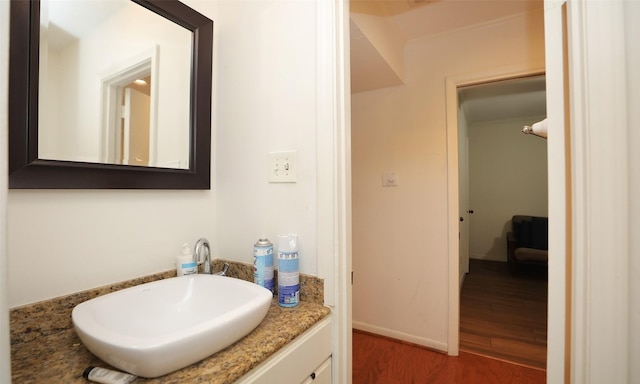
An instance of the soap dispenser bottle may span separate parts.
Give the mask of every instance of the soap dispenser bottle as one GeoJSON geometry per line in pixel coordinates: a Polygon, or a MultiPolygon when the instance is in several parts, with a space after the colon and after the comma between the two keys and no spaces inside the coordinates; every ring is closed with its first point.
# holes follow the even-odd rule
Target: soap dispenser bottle
{"type": "Polygon", "coordinates": [[[188,243],[184,243],[182,253],[176,259],[176,263],[177,277],[182,276],[189,275],[197,273],[197,263],[193,259],[193,255],[188,243]]]}

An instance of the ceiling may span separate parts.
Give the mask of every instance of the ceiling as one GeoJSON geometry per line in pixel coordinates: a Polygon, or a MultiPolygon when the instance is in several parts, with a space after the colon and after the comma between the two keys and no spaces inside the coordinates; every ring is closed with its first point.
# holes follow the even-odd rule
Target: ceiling
{"type": "Polygon", "coordinates": [[[537,76],[525,77],[505,80],[465,87],[459,89],[458,94],[459,101],[464,111],[469,125],[483,122],[528,117],[546,116],[546,84],[544,75],[537,76]]]}
{"type": "MultiPolygon", "coordinates": [[[[403,84],[401,72],[385,62],[384,55],[360,28],[358,20],[375,20],[384,28],[386,34],[395,36],[401,56],[404,45],[409,41],[428,38],[455,30],[461,29],[543,9],[543,0],[514,0],[506,1],[484,0],[351,0],[351,87],[353,93],[361,92],[403,84]]],[[[516,117],[546,115],[544,77],[537,77],[470,87],[460,90],[460,100],[470,123],[516,117]]]]}
{"type": "Polygon", "coordinates": [[[385,17],[404,37],[406,41],[432,36],[436,34],[496,20],[537,10],[543,8],[543,0],[414,0],[350,0],[351,13],[360,13],[374,16],[385,17]]]}
{"type": "Polygon", "coordinates": [[[106,19],[126,6],[129,2],[121,0],[97,1],[76,1],[48,1],[42,3],[41,23],[48,26],[50,39],[48,40],[49,48],[55,50],[61,50],[68,45],[81,38],[106,19]]]}

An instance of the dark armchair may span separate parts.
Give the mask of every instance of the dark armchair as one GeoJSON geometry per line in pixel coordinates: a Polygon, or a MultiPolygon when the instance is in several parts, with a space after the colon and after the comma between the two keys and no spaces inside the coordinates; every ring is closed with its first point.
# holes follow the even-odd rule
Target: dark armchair
{"type": "Polygon", "coordinates": [[[507,255],[510,271],[515,274],[521,265],[547,265],[548,261],[548,218],[522,215],[516,215],[512,217],[512,231],[507,233],[507,255]]]}

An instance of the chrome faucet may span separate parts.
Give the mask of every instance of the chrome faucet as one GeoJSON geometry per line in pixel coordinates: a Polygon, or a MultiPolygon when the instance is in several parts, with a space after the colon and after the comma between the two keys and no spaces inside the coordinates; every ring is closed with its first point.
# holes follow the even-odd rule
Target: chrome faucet
{"type": "Polygon", "coordinates": [[[207,274],[211,274],[212,272],[211,264],[210,245],[207,239],[201,237],[196,243],[194,247],[193,258],[194,263],[198,263],[200,259],[200,251],[203,246],[206,250],[203,262],[203,273],[207,274]]]}
{"type": "MultiPolygon", "coordinates": [[[[193,258],[193,262],[198,263],[200,259],[201,248],[204,247],[206,251],[203,262],[203,273],[208,274],[213,274],[212,270],[211,261],[211,256],[210,245],[207,239],[201,237],[196,243],[194,247],[193,258]]],[[[225,262],[222,271],[215,273],[217,275],[226,276],[227,272],[229,268],[229,264],[225,262]]]]}

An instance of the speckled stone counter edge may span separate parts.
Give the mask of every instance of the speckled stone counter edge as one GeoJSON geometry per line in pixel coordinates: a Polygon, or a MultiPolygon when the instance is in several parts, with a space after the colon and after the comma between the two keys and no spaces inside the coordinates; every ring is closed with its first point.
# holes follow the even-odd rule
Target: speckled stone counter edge
{"type": "MultiPolygon", "coordinates": [[[[169,278],[177,276],[175,270],[159,273],[72,294],[16,308],[10,310],[10,327],[11,345],[14,345],[31,341],[43,336],[47,336],[72,329],[71,312],[75,306],[83,302],[96,297],[130,287],[158,280],[169,278]]],[[[324,280],[316,277],[300,274],[300,297],[301,301],[319,304],[323,304],[324,296],[324,280]]],[[[220,270],[225,262],[231,264],[227,276],[243,279],[247,281],[253,281],[253,265],[224,259],[217,259],[212,262],[214,271],[220,270]]]]}

